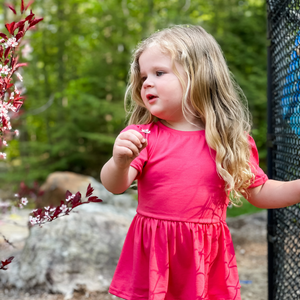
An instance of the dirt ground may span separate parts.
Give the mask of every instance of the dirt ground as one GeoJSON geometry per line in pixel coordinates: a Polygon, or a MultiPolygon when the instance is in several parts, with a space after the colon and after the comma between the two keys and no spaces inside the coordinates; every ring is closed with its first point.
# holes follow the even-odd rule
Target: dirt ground
{"type": "MultiPolygon", "coordinates": [[[[253,242],[249,241],[241,245],[235,245],[236,256],[241,284],[241,288],[242,300],[267,300],[267,242],[253,242]]],[[[88,300],[105,300],[122,299],[111,295],[100,293],[90,293],[83,291],[77,291],[72,296],[66,297],[62,295],[48,294],[36,291],[22,292],[14,290],[0,290],[0,299],[3,300],[88,300]]],[[[9,240],[14,242],[14,244],[17,248],[21,249],[28,234],[28,230],[25,225],[27,220],[28,212],[24,211],[13,215],[8,218],[0,220],[0,231],[4,236],[9,237],[9,240]]],[[[2,258],[3,252],[1,248],[3,241],[3,239],[0,243],[0,252],[2,258]]],[[[1,270],[0,272],[6,272],[1,270]]]]}

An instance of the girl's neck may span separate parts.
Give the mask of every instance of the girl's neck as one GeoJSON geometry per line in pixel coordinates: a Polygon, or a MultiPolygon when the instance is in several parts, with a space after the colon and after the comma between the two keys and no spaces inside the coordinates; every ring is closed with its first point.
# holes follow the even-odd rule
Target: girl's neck
{"type": "Polygon", "coordinates": [[[204,126],[201,124],[194,124],[189,122],[185,120],[182,122],[173,122],[160,119],[159,121],[166,126],[173,129],[181,131],[195,131],[204,130],[204,126]]]}

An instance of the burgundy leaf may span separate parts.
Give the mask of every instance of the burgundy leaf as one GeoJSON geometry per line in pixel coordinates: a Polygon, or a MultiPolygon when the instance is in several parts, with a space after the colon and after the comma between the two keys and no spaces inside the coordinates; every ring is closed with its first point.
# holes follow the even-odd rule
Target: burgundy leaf
{"type": "Polygon", "coordinates": [[[8,55],[11,49],[11,47],[8,47],[5,51],[4,57],[7,58],[8,55]]]}
{"type": "Polygon", "coordinates": [[[15,111],[18,112],[20,109],[23,103],[19,104],[15,104],[14,102],[13,106],[15,107],[15,111]]]}
{"type": "Polygon", "coordinates": [[[24,5],[24,0],[21,0],[21,14],[22,14],[25,8],[24,5]]]}
{"type": "MultiPolygon", "coordinates": [[[[26,24],[24,24],[20,26],[19,29],[18,33],[24,31],[25,25],[26,24]]],[[[24,19],[24,21],[25,21],[25,20],[24,19]]]]}
{"type": "Polygon", "coordinates": [[[9,32],[9,33],[13,35],[14,33],[14,29],[13,31],[15,23],[16,22],[11,22],[13,23],[9,23],[5,24],[5,26],[9,32]]]}
{"type": "Polygon", "coordinates": [[[14,70],[16,63],[18,59],[18,57],[12,57],[11,63],[11,67],[13,71],[14,70]]]}
{"type": "Polygon", "coordinates": [[[11,263],[14,258],[13,256],[11,257],[9,257],[6,261],[7,263],[11,263]]]}
{"type": "Polygon", "coordinates": [[[92,196],[88,198],[88,201],[91,202],[102,202],[102,200],[96,196],[92,196]]]}
{"type": "Polygon", "coordinates": [[[4,65],[7,65],[9,61],[8,57],[4,62],[4,65]]]}
{"type": "Polygon", "coordinates": [[[34,15],[31,11],[31,14],[26,17],[25,20],[25,21],[29,21],[30,22],[34,16],[34,15]]]}
{"type": "Polygon", "coordinates": [[[73,208],[81,204],[81,196],[80,192],[77,192],[72,200],[72,208],[73,208]]]}
{"type": "Polygon", "coordinates": [[[2,58],[3,54],[3,48],[0,44],[0,58],[2,58]]]}
{"type": "Polygon", "coordinates": [[[61,211],[59,206],[57,207],[56,208],[56,209],[53,215],[52,214],[52,219],[55,218],[59,215],[61,211]]]}
{"type": "Polygon", "coordinates": [[[75,195],[74,200],[73,198],[73,202],[76,201],[77,202],[81,200],[81,193],[79,192],[78,191],[75,195]]]}
{"type": "Polygon", "coordinates": [[[14,258],[13,256],[11,257],[10,257],[6,260],[5,261],[1,261],[1,265],[0,269],[7,270],[7,268],[5,266],[11,263],[14,258]]]}
{"type": "Polygon", "coordinates": [[[17,14],[15,9],[13,5],[9,4],[5,4],[8,8],[12,10],[14,14],[17,14]]]}
{"type": "Polygon", "coordinates": [[[11,78],[4,77],[4,81],[7,85],[10,84],[11,78]]]}
{"type": "Polygon", "coordinates": [[[14,31],[18,28],[17,24],[19,23],[15,23],[14,27],[13,28],[13,32],[16,32],[14,31]]]}
{"type": "Polygon", "coordinates": [[[39,210],[33,212],[34,216],[35,217],[36,217],[42,213],[43,209],[41,208],[37,209],[39,210]]]}
{"type": "Polygon", "coordinates": [[[16,68],[16,69],[20,67],[26,66],[29,64],[27,63],[18,63],[15,68],[16,68]]]}
{"type": "Polygon", "coordinates": [[[20,21],[15,24],[15,29],[19,28],[24,25],[25,21],[26,20],[22,20],[20,21]]]}
{"type": "Polygon", "coordinates": [[[14,26],[15,28],[16,29],[22,26],[25,22],[25,20],[22,20],[16,23],[15,24],[14,26]]]}
{"type": "Polygon", "coordinates": [[[0,33],[0,36],[4,38],[6,41],[8,39],[7,35],[3,34],[5,33],[0,33]]]}
{"type": "Polygon", "coordinates": [[[5,119],[3,115],[2,118],[2,123],[3,127],[7,127],[8,125],[8,124],[6,117],[5,119]]]}
{"type": "Polygon", "coordinates": [[[14,85],[10,83],[7,84],[7,89],[8,89],[14,85]]]}
{"type": "Polygon", "coordinates": [[[22,36],[23,38],[24,32],[25,31],[21,31],[17,33],[19,34],[16,35],[16,41],[18,41],[22,36]]]}
{"type": "Polygon", "coordinates": [[[27,10],[30,5],[34,2],[34,0],[30,0],[25,8],[25,12],[27,10]]]}
{"type": "Polygon", "coordinates": [[[28,28],[32,27],[44,19],[42,18],[37,18],[39,19],[34,19],[30,21],[30,24],[28,28]]]}
{"type": "Polygon", "coordinates": [[[87,189],[86,196],[87,197],[91,196],[94,190],[95,189],[91,187],[91,184],[89,184],[87,189]]]}
{"type": "Polygon", "coordinates": [[[65,200],[66,199],[71,196],[72,196],[72,194],[68,189],[66,192],[65,200]]]}
{"type": "Polygon", "coordinates": [[[13,102],[18,104],[22,104],[24,102],[22,101],[17,101],[23,99],[23,97],[18,97],[14,99],[13,102]]]}

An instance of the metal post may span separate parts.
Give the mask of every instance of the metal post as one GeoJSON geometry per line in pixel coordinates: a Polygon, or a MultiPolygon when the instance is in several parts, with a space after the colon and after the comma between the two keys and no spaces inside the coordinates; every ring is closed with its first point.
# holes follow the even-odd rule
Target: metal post
{"type": "MultiPolygon", "coordinates": [[[[267,35],[269,42],[267,53],[268,64],[267,73],[268,84],[267,89],[267,99],[268,103],[267,108],[268,127],[267,146],[267,173],[270,180],[273,176],[273,167],[272,156],[273,140],[272,109],[272,43],[270,25],[270,19],[269,17],[270,9],[268,6],[268,14],[267,35]]],[[[269,208],[268,213],[268,223],[267,227],[268,243],[268,300],[274,300],[274,254],[273,250],[274,234],[274,223],[273,210],[269,208]]]]}

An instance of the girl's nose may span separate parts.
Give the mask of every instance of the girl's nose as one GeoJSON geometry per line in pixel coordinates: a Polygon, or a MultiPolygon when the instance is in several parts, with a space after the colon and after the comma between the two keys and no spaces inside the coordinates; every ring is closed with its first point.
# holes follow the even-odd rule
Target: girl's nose
{"type": "Polygon", "coordinates": [[[143,87],[145,88],[149,87],[153,87],[154,85],[153,81],[148,77],[143,83],[143,87]]]}

